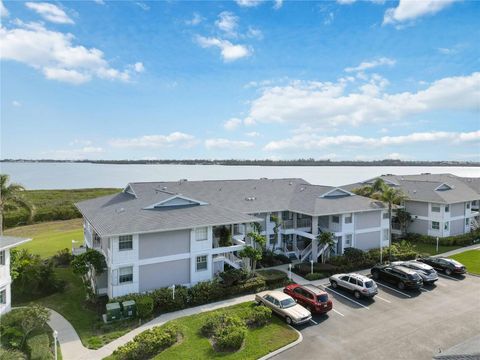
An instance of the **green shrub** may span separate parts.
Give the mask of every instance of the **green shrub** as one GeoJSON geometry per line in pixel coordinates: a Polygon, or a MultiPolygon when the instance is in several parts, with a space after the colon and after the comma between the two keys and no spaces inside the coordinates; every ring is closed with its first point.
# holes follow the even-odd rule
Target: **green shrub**
{"type": "Polygon", "coordinates": [[[137,313],[137,316],[142,319],[144,319],[148,318],[152,315],[154,306],[154,302],[152,297],[147,295],[140,297],[136,300],[137,313]]]}
{"type": "Polygon", "coordinates": [[[257,271],[257,276],[263,278],[265,281],[267,286],[270,287],[276,287],[283,286],[287,280],[288,278],[288,274],[280,270],[272,269],[270,270],[261,270],[257,271]]]}
{"type": "Polygon", "coordinates": [[[68,266],[73,258],[73,256],[71,253],[70,249],[66,248],[61,250],[60,250],[52,257],[53,263],[54,261],[55,266],[68,266]]]}
{"type": "Polygon", "coordinates": [[[223,284],[228,287],[233,285],[237,285],[240,281],[244,280],[247,278],[248,274],[245,270],[241,269],[231,269],[218,274],[221,279],[223,284]]]}
{"type": "MultiPolygon", "coordinates": [[[[330,264],[314,263],[313,266],[313,272],[330,274],[337,273],[338,271],[338,266],[337,266],[330,264]]],[[[301,276],[305,276],[307,274],[311,273],[311,264],[309,263],[300,263],[295,265],[294,265],[293,269],[292,267],[293,272],[301,276]]]]}
{"type": "MultiPolygon", "coordinates": [[[[468,233],[449,237],[439,238],[439,245],[448,246],[466,246],[474,244],[476,240],[480,239],[480,229],[476,230],[468,233]]],[[[436,244],[436,237],[425,235],[409,233],[405,236],[405,240],[407,240],[414,243],[417,242],[429,244],[436,244]]]]}
{"type": "Polygon", "coordinates": [[[154,300],[154,308],[156,313],[167,312],[179,310],[186,308],[189,304],[189,292],[187,288],[180,285],[175,285],[175,297],[173,300],[172,292],[172,288],[164,288],[158,289],[149,294],[154,300]]]}
{"type": "Polygon", "coordinates": [[[239,349],[242,345],[246,334],[246,330],[244,326],[238,327],[228,326],[230,327],[224,327],[213,336],[213,340],[216,348],[221,351],[235,351],[239,349]]]}
{"type": "Polygon", "coordinates": [[[135,336],[133,340],[115,350],[113,354],[116,359],[123,360],[142,360],[147,359],[157,354],[163,350],[173,345],[177,340],[179,332],[178,326],[173,323],[172,323],[161,326],[155,327],[151,329],[147,330],[136,336],[135,336]]]}
{"type": "Polygon", "coordinates": [[[30,360],[48,360],[53,359],[53,355],[50,349],[50,340],[47,334],[43,333],[32,337],[27,340],[26,344],[28,351],[30,355],[30,360]]]}
{"type": "Polygon", "coordinates": [[[323,273],[319,273],[313,272],[315,273],[309,273],[304,276],[304,278],[310,281],[318,280],[323,278],[328,277],[323,273]]]}
{"type": "Polygon", "coordinates": [[[216,281],[204,281],[196,284],[189,289],[190,296],[189,298],[191,306],[199,305],[219,300],[224,296],[224,290],[223,286],[216,281]]]}
{"type": "Polygon", "coordinates": [[[252,327],[260,327],[266,325],[271,319],[272,315],[272,311],[271,309],[264,306],[256,306],[251,310],[247,316],[246,321],[247,326],[252,327]]]}
{"type": "Polygon", "coordinates": [[[27,356],[22,352],[14,349],[7,349],[0,347],[0,359],[3,360],[26,360],[27,356]]]}
{"type": "Polygon", "coordinates": [[[218,312],[215,312],[208,314],[200,330],[201,334],[206,337],[212,337],[215,331],[220,325],[220,324],[223,314],[222,314],[218,312]]]}
{"type": "Polygon", "coordinates": [[[266,288],[266,283],[264,279],[261,277],[254,277],[248,279],[243,282],[239,283],[240,284],[225,289],[226,293],[226,294],[233,295],[243,294],[257,292],[262,289],[266,288]]]}

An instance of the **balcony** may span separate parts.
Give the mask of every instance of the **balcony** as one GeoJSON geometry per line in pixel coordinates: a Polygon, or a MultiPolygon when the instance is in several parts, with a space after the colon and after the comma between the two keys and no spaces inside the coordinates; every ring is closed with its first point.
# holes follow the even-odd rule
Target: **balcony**
{"type": "Polygon", "coordinates": [[[294,225],[293,227],[293,220],[291,219],[287,219],[289,220],[283,220],[283,221],[282,225],[283,229],[293,229],[294,225]]]}
{"type": "Polygon", "coordinates": [[[311,225],[312,223],[310,218],[302,218],[297,220],[297,228],[311,228],[311,225]]]}

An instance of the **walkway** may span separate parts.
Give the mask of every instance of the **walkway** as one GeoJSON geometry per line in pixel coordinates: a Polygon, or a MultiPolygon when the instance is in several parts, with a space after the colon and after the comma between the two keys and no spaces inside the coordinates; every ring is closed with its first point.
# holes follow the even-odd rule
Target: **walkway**
{"type": "Polygon", "coordinates": [[[480,244],[476,244],[474,245],[463,247],[453,250],[443,253],[437,255],[433,255],[436,256],[447,257],[460,253],[471,250],[476,250],[476,249],[480,250],[480,244]]]}

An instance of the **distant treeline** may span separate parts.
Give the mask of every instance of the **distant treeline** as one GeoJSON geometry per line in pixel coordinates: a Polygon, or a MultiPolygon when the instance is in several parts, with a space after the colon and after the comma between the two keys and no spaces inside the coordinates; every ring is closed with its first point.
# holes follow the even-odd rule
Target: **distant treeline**
{"type": "Polygon", "coordinates": [[[89,160],[62,160],[44,159],[38,160],[16,159],[6,159],[0,160],[0,162],[25,162],[48,163],[81,163],[104,164],[138,164],[153,165],[157,164],[202,165],[217,165],[240,166],[454,166],[458,167],[465,166],[480,166],[480,162],[456,161],[410,161],[386,159],[382,160],[362,161],[344,160],[346,161],[317,160],[310,158],[308,159],[282,160],[270,160],[266,159],[254,160],[240,160],[236,159],[216,160],[197,159],[183,160],[89,160]]]}

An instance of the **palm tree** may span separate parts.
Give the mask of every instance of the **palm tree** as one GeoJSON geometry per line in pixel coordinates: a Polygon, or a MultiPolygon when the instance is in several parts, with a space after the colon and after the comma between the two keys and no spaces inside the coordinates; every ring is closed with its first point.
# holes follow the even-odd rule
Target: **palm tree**
{"type": "Polygon", "coordinates": [[[353,192],[358,195],[368,197],[372,197],[374,194],[381,193],[386,185],[383,179],[379,178],[377,178],[374,183],[370,185],[366,185],[359,188],[354,189],[353,192]]]}
{"type": "MultiPolygon", "coordinates": [[[[327,246],[327,255],[329,256],[330,253],[335,243],[334,236],[334,234],[330,232],[321,232],[317,237],[317,239],[322,246],[323,247],[327,246]]],[[[322,263],[325,263],[326,257],[325,255],[324,257],[325,251],[323,255],[322,253],[322,263]]]]}
{"type": "Polygon", "coordinates": [[[26,209],[28,213],[28,219],[29,223],[32,220],[34,212],[34,208],[32,204],[22,196],[22,192],[26,189],[21,185],[14,183],[9,183],[9,176],[5,174],[0,174],[0,234],[3,234],[3,220],[4,212],[10,210],[21,208],[26,209]]]}
{"type": "MultiPolygon", "coordinates": [[[[388,238],[389,240],[389,261],[391,261],[391,249],[392,241],[391,243],[392,238],[391,234],[392,230],[392,209],[394,204],[400,205],[406,198],[406,196],[401,190],[389,186],[384,184],[382,187],[381,191],[376,193],[372,194],[372,198],[379,200],[388,204],[389,224],[388,238]]],[[[381,255],[382,253],[382,245],[381,247],[381,255]]]]}

